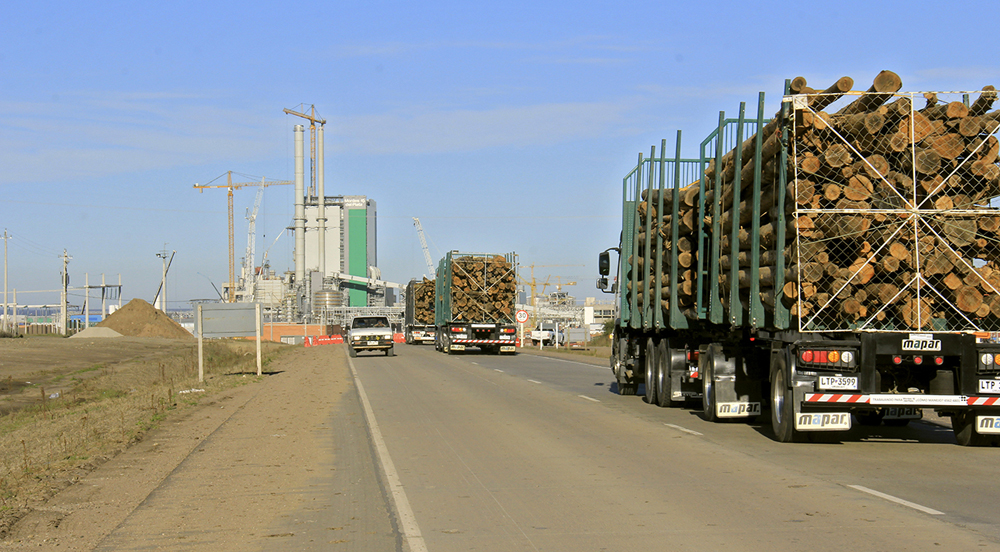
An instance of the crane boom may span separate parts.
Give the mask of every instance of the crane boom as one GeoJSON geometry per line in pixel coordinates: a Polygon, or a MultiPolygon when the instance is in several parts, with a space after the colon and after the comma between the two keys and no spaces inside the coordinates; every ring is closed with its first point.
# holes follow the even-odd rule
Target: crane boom
{"type": "Polygon", "coordinates": [[[431,275],[436,273],[426,240],[422,226],[418,218],[413,217],[414,224],[416,228],[423,252],[425,262],[431,275]]]}
{"type": "Polygon", "coordinates": [[[229,295],[228,302],[235,302],[235,287],[234,268],[235,262],[234,243],[233,190],[249,186],[259,186],[264,187],[276,185],[291,185],[295,182],[286,180],[278,181],[268,181],[262,178],[260,182],[232,182],[233,171],[226,171],[227,183],[223,185],[211,185],[211,183],[220,178],[222,175],[212,180],[209,184],[203,185],[195,184],[194,188],[202,192],[206,189],[215,188],[226,188],[228,191],[227,196],[228,218],[229,272],[229,295]]]}

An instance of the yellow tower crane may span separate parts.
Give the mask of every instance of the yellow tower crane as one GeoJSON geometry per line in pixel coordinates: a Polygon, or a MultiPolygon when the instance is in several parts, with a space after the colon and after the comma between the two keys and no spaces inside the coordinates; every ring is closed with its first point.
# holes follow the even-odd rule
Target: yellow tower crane
{"type": "MultiPolygon", "coordinates": [[[[257,186],[264,187],[278,185],[293,185],[294,181],[269,181],[262,177],[259,182],[232,182],[233,171],[228,171],[223,175],[217,177],[205,185],[194,184],[194,188],[202,192],[206,189],[213,188],[228,188],[228,224],[229,268],[228,302],[234,302],[235,298],[234,255],[234,223],[233,190],[250,186],[257,186]],[[227,176],[227,183],[218,185],[210,184],[223,176],[227,176]]],[[[257,178],[252,176],[236,173],[239,177],[250,178],[257,178]]]]}
{"type": "MultiPolygon", "coordinates": [[[[530,302],[532,306],[532,324],[537,324],[537,310],[538,310],[536,298],[539,284],[534,275],[534,269],[537,267],[542,268],[565,267],[579,267],[584,265],[533,265],[528,265],[530,269],[531,277],[530,281],[522,277],[519,277],[523,285],[527,285],[531,291],[531,297],[530,302]]],[[[549,284],[550,275],[545,281],[541,283],[541,294],[544,295],[546,288],[549,284]]],[[[567,285],[575,285],[575,282],[564,284],[567,285]]]]}
{"type": "Polygon", "coordinates": [[[309,196],[315,195],[316,177],[316,124],[325,125],[325,119],[316,116],[315,105],[309,105],[310,110],[309,114],[286,108],[282,111],[286,114],[294,115],[309,120],[310,124],[310,175],[309,196]]]}

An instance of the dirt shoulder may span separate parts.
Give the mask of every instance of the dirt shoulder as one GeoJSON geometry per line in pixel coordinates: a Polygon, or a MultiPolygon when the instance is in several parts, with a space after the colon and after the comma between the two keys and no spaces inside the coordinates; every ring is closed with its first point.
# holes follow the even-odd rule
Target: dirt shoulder
{"type": "Polygon", "coordinates": [[[54,496],[18,522],[0,545],[4,550],[24,548],[79,551],[136,549],[235,550],[313,549],[398,550],[399,542],[368,440],[366,425],[342,346],[300,348],[283,354],[268,367],[268,375],[260,381],[215,393],[195,406],[172,412],[140,441],[54,496]]]}

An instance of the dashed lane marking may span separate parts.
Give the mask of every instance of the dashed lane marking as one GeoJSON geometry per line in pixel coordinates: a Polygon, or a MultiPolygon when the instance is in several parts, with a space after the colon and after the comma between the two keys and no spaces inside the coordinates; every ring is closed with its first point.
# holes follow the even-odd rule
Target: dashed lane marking
{"type": "Polygon", "coordinates": [[[903,499],[877,491],[858,485],[847,485],[847,487],[863,492],[867,493],[880,498],[932,515],[945,515],[945,513],[931,508],[907,501],[903,499]]]}
{"type": "Polygon", "coordinates": [[[664,423],[664,425],[673,429],[686,433],[697,436],[702,436],[703,434],[693,430],[674,424],[664,423]]]}

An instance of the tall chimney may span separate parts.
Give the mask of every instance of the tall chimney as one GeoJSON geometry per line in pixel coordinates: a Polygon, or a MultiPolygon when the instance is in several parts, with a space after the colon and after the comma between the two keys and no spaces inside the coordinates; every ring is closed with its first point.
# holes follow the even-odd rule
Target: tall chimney
{"type": "Polygon", "coordinates": [[[319,234],[318,238],[319,250],[319,271],[325,278],[326,274],[325,252],[326,254],[326,229],[325,202],[324,175],[324,126],[321,125],[318,129],[317,140],[317,165],[318,207],[318,216],[319,234]]]}
{"type": "Polygon", "coordinates": [[[303,285],[305,281],[305,221],[304,198],[304,125],[294,125],[295,198],[295,210],[294,214],[295,228],[294,262],[295,268],[295,280],[297,285],[303,285]]]}

